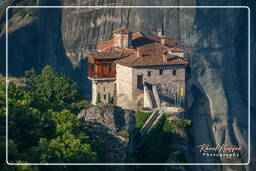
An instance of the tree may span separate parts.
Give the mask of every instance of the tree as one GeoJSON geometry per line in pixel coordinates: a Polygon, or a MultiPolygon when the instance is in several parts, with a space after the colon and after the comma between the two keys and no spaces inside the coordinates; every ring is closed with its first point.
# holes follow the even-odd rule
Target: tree
{"type": "MultiPolygon", "coordinates": [[[[97,162],[98,158],[95,140],[91,139],[87,134],[87,128],[84,123],[78,120],[76,115],[73,111],[79,111],[82,107],[90,105],[89,103],[82,99],[77,84],[67,77],[54,71],[52,67],[46,66],[39,75],[33,70],[27,71],[24,78],[18,78],[20,79],[24,79],[26,85],[18,86],[11,81],[8,85],[8,104],[9,108],[8,117],[8,143],[8,150],[9,162],[18,162],[27,163],[35,162],[37,163],[46,161],[50,163],[55,161],[62,162],[97,162]]],[[[5,80],[0,76],[0,134],[0,150],[1,154],[5,154],[5,140],[5,80]]],[[[37,167],[17,167],[16,170],[37,170],[37,167]]],[[[7,170],[5,165],[1,165],[0,170],[4,169],[7,170]]],[[[2,163],[4,163],[5,158],[0,158],[2,163]]]]}
{"type": "Polygon", "coordinates": [[[113,97],[110,96],[110,94],[108,94],[108,104],[113,104],[113,99],[114,101],[113,97]]]}
{"type": "Polygon", "coordinates": [[[66,76],[65,76],[54,71],[54,70],[51,66],[47,65],[42,71],[40,75],[35,75],[35,71],[33,69],[29,71],[26,72],[25,82],[27,86],[27,88],[33,91],[39,95],[46,98],[51,102],[56,104],[55,106],[61,108],[58,110],[61,110],[66,107],[68,107],[75,102],[81,100],[81,96],[78,87],[77,83],[74,82],[66,76]]]}
{"type": "Polygon", "coordinates": [[[98,92],[96,100],[96,104],[100,104],[101,102],[100,92],[99,94],[98,92]]]}
{"type": "Polygon", "coordinates": [[[76,119],[76,116],[69,111],[68,110],[64,110],[60,112],[55,112],[51,110],[48,113],[50,116],[51,114],[56,126],[56,137],[49,140],[45,138],[41,138],[39,141],[39,147],[33,148],[31,152],[35,154],[40,154],[34,157],[42,162],[96,162],[98,158],[96,152],[93,151],[91,146],[92,140],[85,134],[86,128],[83,123],[76,119]]]}
{"type": "Polygon", "coordinates": [[[62,135],[50,140],[48,140],[44,138],[39,141],[39,148],[41,152],[40,158],[40,162],[66,162],[70,163],[79,162],[96,162],[97,160],[97,155],[96,153],[91,151],[91,145],[89,144],[83,143],[81,139],[76,138],[74,134],[68,133],[66,133],[62,135]]]}

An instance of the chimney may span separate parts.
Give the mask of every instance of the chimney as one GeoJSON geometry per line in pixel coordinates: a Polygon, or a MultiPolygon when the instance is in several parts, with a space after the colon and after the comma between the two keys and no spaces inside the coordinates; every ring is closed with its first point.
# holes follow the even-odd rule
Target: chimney
{"type": "Polygon", "coordinates": [[[163,45],[165,45],[166,41],[166,37],[167,36],[164,35],[160,36],[160,43],[163,45]]]}
{"type": "Polygon", "coordinates": [[[163,29],[158,28],[157,31],[157,36],[159,37],[163,35],[162,30],[163,29]]]}
{"type": "Polygon", "coordinates": [[[142,57],[142,54],[138,48],[137,53],[137,58],[142,57]]]}
{"type": "Polygon", "coordinates": [[[168,56],[165,54],[163,54],[162,57],[164,62],[167,62],[168,60],[168,56]]]}

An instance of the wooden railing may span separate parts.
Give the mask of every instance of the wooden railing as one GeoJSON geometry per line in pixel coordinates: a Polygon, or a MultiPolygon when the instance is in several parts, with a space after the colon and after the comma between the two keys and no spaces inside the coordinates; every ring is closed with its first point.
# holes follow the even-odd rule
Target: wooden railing
{"type": "Polygon", "coordinates": [[[107,72],[108,73],[100,72],[99,73],[88,71],[88,77],[93,78],[115,78],[116,76],[116,72],[115,71],[107,72]]]}

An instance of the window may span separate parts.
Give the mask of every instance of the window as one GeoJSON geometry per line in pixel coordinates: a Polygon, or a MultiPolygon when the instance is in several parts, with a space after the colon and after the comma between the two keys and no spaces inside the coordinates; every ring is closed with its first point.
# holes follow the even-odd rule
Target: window
{"type": "Polygon", "coordinates": [[[148,74],[147,74],[149,78],[151,75],[151,71],[148,71],[148,74]]]}
{"type": "Polygon", "coordinates": [[[159,71],[159,75],[163,75],[163,69],[160,69],[159,71]]]}
{"type": "Polygon", "coordinates": [[[106,63],[102,63],[101,66],[101,71],[102,73],[106,73],[108,69],[107,66],[109,64],[106,63]]]}
{"type": "Polygon", "coordinates": [[[112,66],[110,62],[109,65],[109,71],[112,71],[112,66]]]}
{"type": "Polygon", "coordinates": [[[174,69],[172,73],[174,77],[176,74],[176,70],[175,71],[174,69]]]}
{"type": "Polygon", "coordinates": [[[104,95],[104,100],[106,100],[106,95],[104,95]]]}
{"type": "Polygon", "coordinates": [[[143,90],[143,75],[137,75],[137,88],[143,90]]]}
{"type": "Polygon", "coordinates": [[[90,63],[90,67],[92,72],[94,72],[94,63],[90,63]]]}

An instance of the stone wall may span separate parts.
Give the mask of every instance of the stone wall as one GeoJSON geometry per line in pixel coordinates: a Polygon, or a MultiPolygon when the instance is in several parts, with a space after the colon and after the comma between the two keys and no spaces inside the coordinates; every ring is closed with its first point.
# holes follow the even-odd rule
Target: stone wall
{"type": "Polygon", "coordinates": [[[109,98],[113,99],[115,95],[115,90],[116,86],[115,84],[115,80],[98,80],[92,79],[92,104],[96,104],[97,100],[98,93],[100,96],[101,102],[105,104],[109,103],[109,98]]]}
{"type": "Polygon", "coordinates": [[[131,34],[114,34],[114,46],[117,47],[130,47],[132,45],[132,41],[131,41],[132,39],[131,34]]]}
{"type": "Polygon", "coordinates": [[[173,66],[165,66],[143,67],[132,67],[134,68],[123,66],[117,64],[116,68],[117,72],[116,78],[117,92],[117,106],[119,106],[128,109],[136,109],[144,107],[144,95],[143,90],[137,88],[137,75],[143,75],[143,83],[147,82],[156,85],[160,95],[163,94],[166,96],[171,96],[171,88],[174,87],[174,89],[178,91],[183,86],[185,93],[185,66],[181,66],[177,65],[173,66]],[[176,74],[177,75],[173,76],[173,70],[176,70],[176,74]],[[160,69],[164,70],[163,71],[162,75],[160,75],[160,69]],[[148,72],[151,72],[149,77],[148,72]]]}
{"type": "Polygon", "coordinates": [[[152,101],[151,101],[149,93],[147,88],[144,84],[144,108],[147,108],[152,109],[153,107],[152,101]]]}
{"type": "Polygon", "coordinates": [[[116,105],[121,107],[124,108],[131,108],[134,106],[132,98],[133,97],[132,92],[133,92],[132,89],[132,68],[124,66],[117,64],[116,67],[116,82],[117,94],[116,105]]]}
{"type": "Polygon", "coordinates": [[[177,66],[163,66],[145,67],[141,67],[133,68],[133,82],[132,86],[133,94],[133,99],[137,104],[139,107],[142,102],[143,105],[143,99],[141,99],[141,95],[142,91],[137,88],[137,75],[143,75],[144,81],[153,84],[157,86],[157,89],[159,93],[161,101],[163,101],[167,103],[171,103],[171,99],[173,95],[171,91],[172,88],[178,92],[179,94],[180,88],[184,88],[184,93],[185,91],[185,66],[181,66],[175,65],[177,66]],[[163,70],[163,74],[161,75],[159,74],[159,70],[161,69],[163,70]],[[174,77],[173,74],[173,70],[176,70],[176,74],[174,77]],[[148,72],[150,72],[150,76],[148,76],[148,72]]]}

